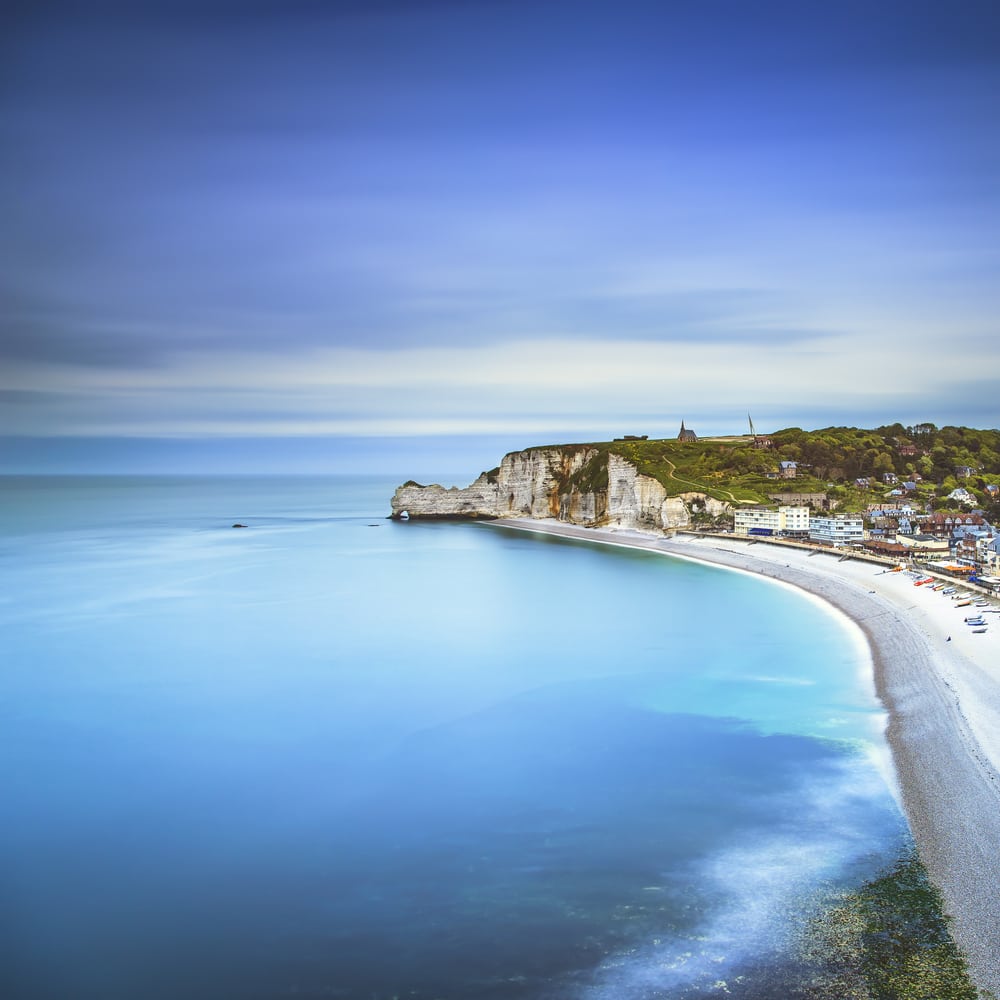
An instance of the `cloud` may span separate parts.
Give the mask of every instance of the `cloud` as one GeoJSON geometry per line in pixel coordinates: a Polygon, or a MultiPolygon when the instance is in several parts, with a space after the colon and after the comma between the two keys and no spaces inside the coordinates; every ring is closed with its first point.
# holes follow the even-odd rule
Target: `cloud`
{"type": "MultiPolygon", "coordinates": [[[[772,407],[800,416],[827,410],[858,414],[885,411],[889,420],[916,408],[934,418],[943,395],[969,393],[972,377],[965,354],[944,352],[932,372],[922,358],[900,354],[896,340],[868,343],[862,338],[822,332],[801,343],[764,348],[759,341],[690,343],[596,340],[583,344],[569,337],[388,351],[356,348],[305,349],[278,354],[243,351],[180,351],[164,363],[143,368],[34,363],[8,367],[0,379],[0,403],[8,433],[95,436],[169,436],[418,435],[521,432],[527,435],[571,428],[615,427],[682,416],[719,418],[752,407],[760,414],[772,407]]],[[[987,374],[970,399],[983,398],[997,380],[987,374]]]]}

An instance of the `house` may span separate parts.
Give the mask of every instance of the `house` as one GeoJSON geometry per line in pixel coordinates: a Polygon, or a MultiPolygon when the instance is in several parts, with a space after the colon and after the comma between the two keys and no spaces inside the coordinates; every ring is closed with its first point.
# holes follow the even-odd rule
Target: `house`
{"type": "Polygon", "coordinates": [[[837,546],[863,542],[864,537],[862,516],[852,514],[848,515],[815,516],[810,518],[809,527],[809,536],[812,540],[837,546]]]}
{"type": "Polygon", "coordinates": [[[758,507],[739,509],[734,512],[734,533],[738,535],[759,535],[768,536],[781,535],[804,536],[808,533],[810,521],[810,512],[808,506],[779,506],[776,510],[772,508],[758,507]]]}
{"type": "Polygon", "coordinates": [[[863,543],[866,551],[869,551],[877,555],[890,556],[898,558],[902,558],[906,554],[907,550],[904,544],[879,538],[872,538],[863,543]]]}
{"type": "Polygon", "coordinates": [[[938,511],[932,514],[925,519],[922,526],[923,533],[941,537],[950,538],[959,528],[981,527],[986,523],[983,517],[974,513],[938,511]]]}
{"type": "Polygon", "coordinates": [[[882,481],[886,484],[893,485],[898,482],[898,477],[895,473],[891,472],[884,472],[882,475],[882,481]]]}
{"type": "MultiPolygon", "coordinates": [[[[994,573],[1000,571],[1000,535],[998,535],[983,545],[983,553],[982,564],[989,572],[994,573]]],[[[996,590],[1000,590],[999,585],[996,590]]]]}
{"type": "Polygon", "coordinates": [[[905,502],[891,505],[882,505],[881,509],[884,515],[895,517],[910,516],[915,513],[915,509],[912,504],[905,502]]]}
{"type": "Polygon", "coordinates": [[[967,478],[972,475],[975,471],[973,468],[965,465],[960,465],[955,467],[955,477],[961,479],[967,478]]]}
{"type": "Polygon", "coordinates": [[[1000,487],[996,484],[988,484],[984,487],[987,494],[993,499],[1000,497],[1000,487]]]}
{"type": "Polygon", "coordinates": [[[909,534],[913,533],[913,517],[915,513],[914,508],[909,503],[899,505],[883,504],[873,504],[868,507],[867,516],[872,527],[869,534],[873,534],[880,529],[885,533],[900,533],[909,534]]]}
{"type": "Polygon", "coordinates": [[[773,441],[771,437],[767,435],[759,434],[755,430],[751,415],[748,412],[748,419],[750,435],[753,440],[753,447],[756,449],[771,449],[773,446],[773,441]]]}
{"type": "Polygon", "coordinates": [[[797,474],[797,463],[793,461],[781,461],[779,464],[779,473],[781,478],[787,479],[796,478],[797,474]]]}
{"type": "Polygon", "coordinates": [[[869,477],[860,477],[855,479],[854,484],[858,487],[862,489],[869,489],[871,485],[871,481],[869,477]]]}
{"type": "Polygon", "coordinates": [[[976,498],[964,488],[961,487],[954,490],[948,495],[947,499],[955,501],[962,504],[973,505],[976,503],[976,498]]]}
{"type": "Polygon", "coordinates": [[[979,565],[987,562],[991,544],[995,541],[997,536],[992,526],[981,527],[963,528],[960,532],[956,532],[955,549],[955,560],[969,564],[979,565]]]}

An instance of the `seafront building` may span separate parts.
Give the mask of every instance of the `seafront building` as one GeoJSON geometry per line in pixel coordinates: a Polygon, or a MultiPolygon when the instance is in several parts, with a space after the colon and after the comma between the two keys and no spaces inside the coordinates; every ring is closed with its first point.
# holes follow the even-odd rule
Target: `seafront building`
{"type": "Polygon", "coordinates": [[[863,518],[859,515],[840,514],[826,516],[822,515],[810,517],[808,533],[811,540],[836,546],[840,546],[863,542],[864,538],[863,518]]]}
{"type": "Polygon", "coordinates": [[[907,536],[897,536],[898,541],[906,547],[911,558],[934,559],[947,559],[951,557],[951,545],[950,538],[924,533],[907,536]]]}
{"type": "Polygon", "coordinates": [[[808,535],[810,523],[810,509],[806,506],[780,506],[776,508],[756,507],[734,511],[734,533],[740,535],[751,535],[803,537],[808,535]]]}

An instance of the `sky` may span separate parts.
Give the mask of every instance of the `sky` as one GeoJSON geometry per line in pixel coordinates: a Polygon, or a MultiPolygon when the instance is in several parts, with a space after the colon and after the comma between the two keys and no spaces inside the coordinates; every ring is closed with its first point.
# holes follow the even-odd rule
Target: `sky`
{"type": "Polygon", "coordinates": [[[474,475],[521,446],[639,434],[676,436],[681,420],[703,435],[778,428],[922,422],[998,427],[1000,411],[1000,6],[984,2],[637,2],[633,0],[436,0],[36,2],[0,16],[0,471],[397,471],[404,478],[438,470],[474,475]]]}

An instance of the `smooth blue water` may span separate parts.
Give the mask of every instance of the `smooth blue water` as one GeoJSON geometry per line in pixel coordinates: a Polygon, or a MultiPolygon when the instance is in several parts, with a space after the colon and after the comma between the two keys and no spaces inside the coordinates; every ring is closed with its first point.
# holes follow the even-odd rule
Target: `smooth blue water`
{"type": "Polygon", "coordinates": [[[477,998],[640,998],[715,996],[721,980],[743,997],[780,996],[753,969],[779,968],[794,952],[788,940],[824,891],[858,883],[893,861],[908,844],[908,832],[880,769],[882,717],[854,634],[816,602],[753,578],[646,553],[528,535],[491,525],[394,523],[385,519],[394,482],[350,478],[0,479],[0,803],[0,995],[12,998],[477,998]]]}

